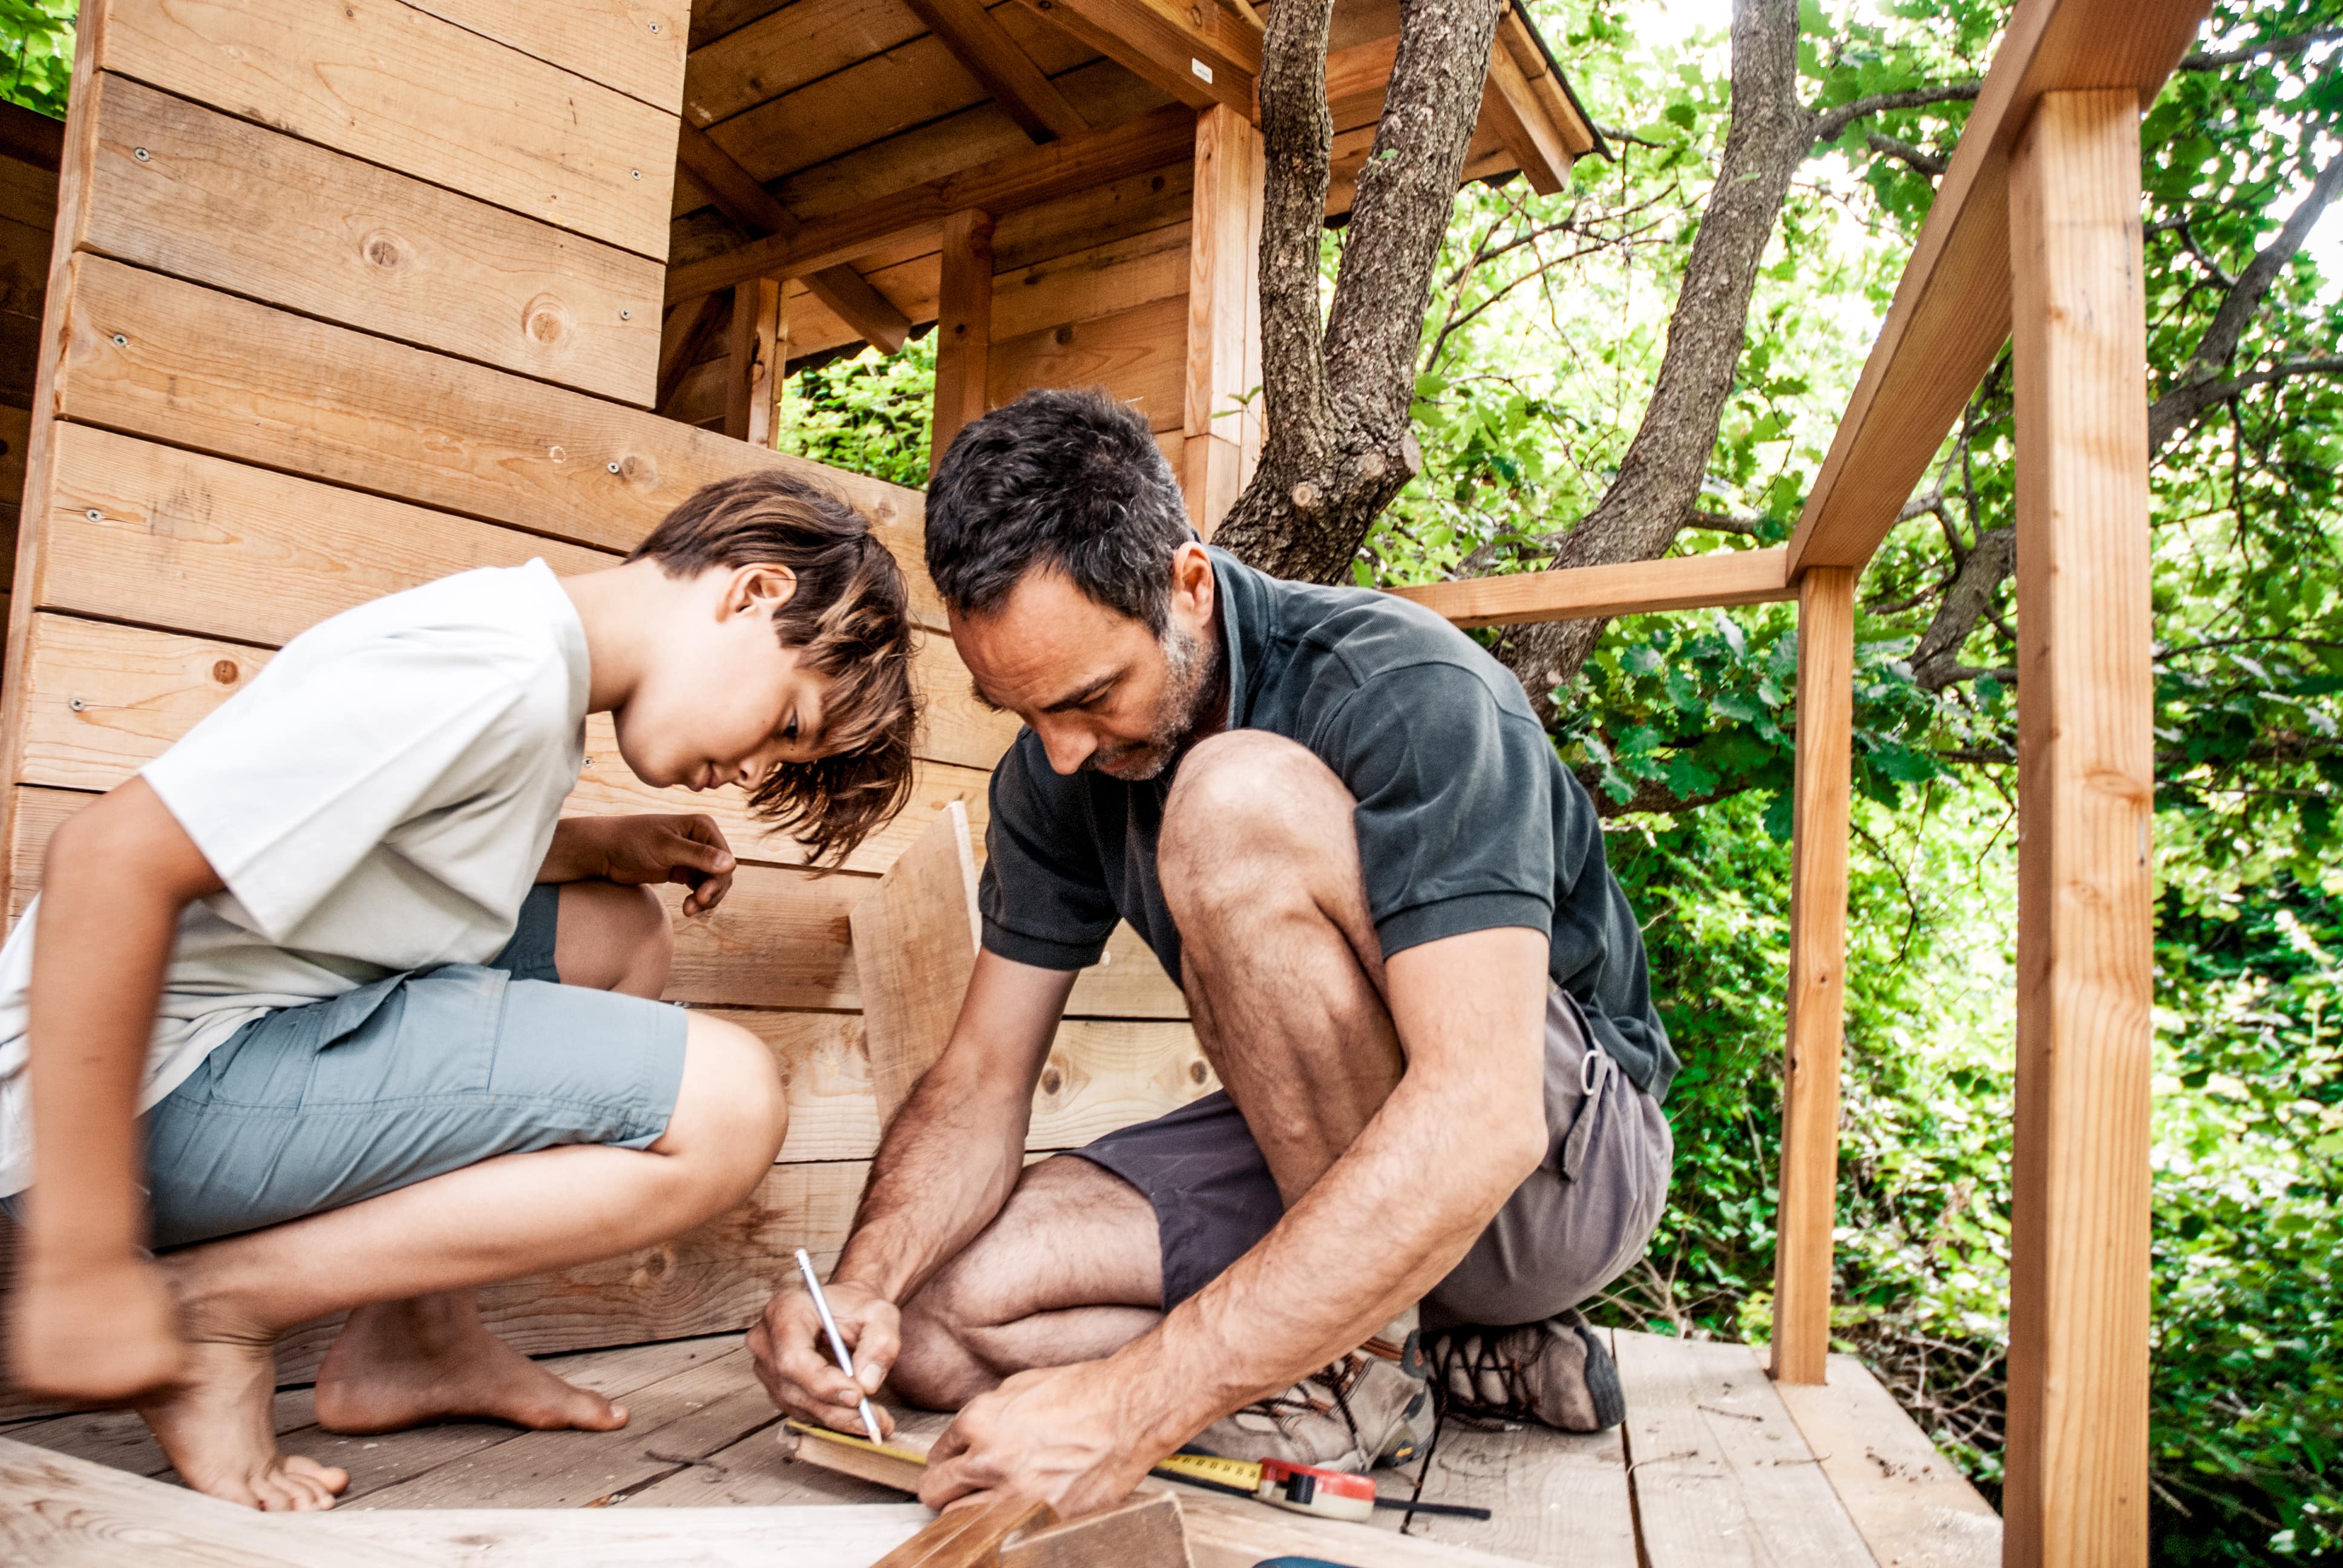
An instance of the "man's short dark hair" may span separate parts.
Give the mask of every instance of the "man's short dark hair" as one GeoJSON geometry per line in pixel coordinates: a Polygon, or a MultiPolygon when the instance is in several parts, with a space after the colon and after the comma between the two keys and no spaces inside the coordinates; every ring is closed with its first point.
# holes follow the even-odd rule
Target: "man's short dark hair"
{"type": "Polygon", "coordinates": [[[1192,535],[1181,491],[1145,418],[1101,389],[1031,391],[961,429],[931,478],[926,510],[925,553],[930,576],[948,607],[962,615],[997,611],[1021,578],[1035,568],[1061,569],[1088,597],[1161,633],[1168,621],[1171,556],[1192,535]]]}

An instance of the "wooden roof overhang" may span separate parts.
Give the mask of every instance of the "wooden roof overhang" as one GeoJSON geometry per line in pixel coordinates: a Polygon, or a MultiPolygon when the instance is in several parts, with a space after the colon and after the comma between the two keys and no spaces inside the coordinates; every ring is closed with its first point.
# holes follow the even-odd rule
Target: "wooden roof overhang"
{"type": "MultiPolygon", "coordinates": [[[[722,309],[698,303],[751,277],[792,279],[788,351],[794,360],[863,340],[890,351],[937,313],[940,239],[949,214],[979,206],[998,217],[1057,206],[1069,229],[1089,245],[1183,216],[1196,112],[1226,105],[1256,120],[1262,20],[1248,0],[831,0],[742,1],[696,7],[672,216],[663,383],[670,386],[714,331],[722,309]]],[[[1574,157],[1607,149],[1518,1],[1503,15],[1464,177],[1487,179],[1517,170],[1540,192],[1558,191],[1574,157]]],[[[1329,216],[1346,212],[1383,105],[1399,34],[1398,0],[1338,0],[1330,34],[1328,88],[1336,135],[1329,216]]],[[[1012,223],[999,264],[1005,269],[1048,254],[1049,233],[1020,238],[1012,223]]]]}

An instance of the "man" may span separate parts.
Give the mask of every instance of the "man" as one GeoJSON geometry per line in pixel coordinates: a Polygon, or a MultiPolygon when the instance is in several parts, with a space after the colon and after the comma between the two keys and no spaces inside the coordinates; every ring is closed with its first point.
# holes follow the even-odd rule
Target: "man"
{"type": "MultiPolygon", "coordinates": [[[[1420,1303],[1426,1347],[1452,1412],[1590,1430],[1621,1419],[1614,1369],[1572,1308],[1624,1270],[1645,1246],[1664,1198],[1672,1143],[1657,1104],[1678,1064],[1650,1002],[1639,928],[1604,861],[1599,821],[1507,671],[1445,621],[1388,596],[1277,581],[1199,543],[1145,421],[1101,393],[1031,392],[963,430],[930,485],[926,555],[979,695],[1027,724],[992,779],[981,949],[953,1035],[889,1130],[828,1295],[856,1356],[860,1387],[961,1412],[934,1450],[924,1501],[1013,1492],[1075,1513],[1111,1503],[1176,1447],[1363,1468],[1420,1436],[1425,1385],[1355,1346],[1420,1303]],[[1069,1155],[1021,1167],[1031,1098],[1077,971],[1095,961],[1118,917],[1131,921],[1181,984],[1223,1091],[1069,1155]]],[[[812,1305],[796,1290],[776,1296],[750,1339],[762,1379],[784,1410],[852,1432],[858,1389],[820,1352],[812,1305]]]]}

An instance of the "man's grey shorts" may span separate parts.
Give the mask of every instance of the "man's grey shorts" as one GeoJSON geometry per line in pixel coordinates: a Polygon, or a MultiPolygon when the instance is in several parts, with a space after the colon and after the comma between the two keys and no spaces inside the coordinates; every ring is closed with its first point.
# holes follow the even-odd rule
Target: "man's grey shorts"
{"type": "Polygon", "coordinates": [[[525,900],[513,938],[487,965],[457,964],[393,977],[323,1001],[272,1012],[240,1028],[146,1117],[154,1246],[166,1249],[276,1224],[358,1201],[503,1154],[580,1143],[644,1149],[664,1133],[680,1085],[688,1016],[669,1004],[558,983],[554,957],[559,887],[540,884],[525,900]]]}
{"type": "MultiPolygon", "coordinates": [[[[1506,1325],[1537,1322],[1587,1299],[1627,1269],[1646,1247],[1663,1206],[1672,1162],[1672,1133],[1656,1101],[1628,1080],[1614,1060],[1594,1047],[1572,998],[1550,989],[1546,1013],[1544,1093],[1549,1157],[1510,1198],[1462,1260],[1423,1302],[1422,1323],[1427,1331],[1463,1324],[1506,1325]]],[[[1165,1311],[1197,1292],[1267,1234],[1284,1211],[1275,1182],[1239,1111],[1223,1091],[1158,1118],[1107,1135],[1075,1153],[1122,1177],[1151,1201],[1160,1228],[1165,1311]]]]}

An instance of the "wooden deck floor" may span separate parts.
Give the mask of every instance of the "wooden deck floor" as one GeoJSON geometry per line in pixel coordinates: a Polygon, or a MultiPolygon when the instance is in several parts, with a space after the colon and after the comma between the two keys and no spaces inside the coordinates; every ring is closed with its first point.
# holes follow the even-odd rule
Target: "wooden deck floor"
{"type": "MultiPolygon", "coordinates": [[[[1618,1333],[1614,1342],[1631,1413],[1624,1429],[1593,1437],[1449,1431],[1434,1458],[1423,1498],[1491,1506],[1492,1521],[1415,1518],[1407,1533],[1440,1544],[1439,1559],[1612,1568],[1777,1563],[1811,1568],[1985,1568],[1999,1561],[2000,1521],[1856,1362],[1835,1357],[1828,1388],[1777,1389],[1750,1348],[1618,1333]]],[[[793,1541],[726,1529],[721,1509],[861,1505],[860,1561],[869,1561],[869,1527],[889,1520],[907,1537],[926,1515],[895,1493],[791,1460],[736,1334],[550,1358],[564,1376],[625,1401],[633,1419],[615,1433],[527,1432],[492,1422],[453,1422],[379,1437],[337,1436],[316,1426],[308,1390],[279,1393],[276,1419],[286,1447],[351,1472],[334,1539],[424,1548],[448,1565],[597,1562],[809,1564],[844,1560],[801,1523],[793,1541]],[[690,1515],[483,1516],[475,1510],[679,1510],[690,1515]]],[[[174,1478],[136,1415],[102,1412],[12,1423],[0,1435],[141,1476],[174,1478]]],[[[1363,1527],[1337,1527],[1361,1566],[1393,1558],[1363,1527]]],[[[1404,1495],[1410,1479],[1384,1472],[1383,1491],[1404,1495]]],[[[912,1414],[911,1430],[940,1427],[945,1418],[912,1414]]],[[[1394,1513],[1378,1519],[1386,1532],[1402,1527],[1394,1513]]]]}

